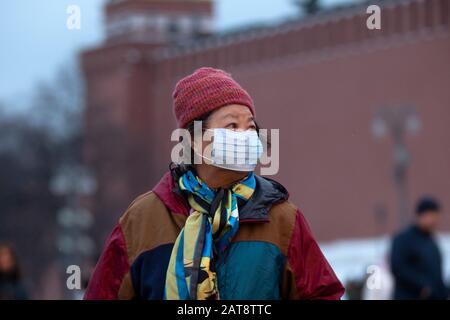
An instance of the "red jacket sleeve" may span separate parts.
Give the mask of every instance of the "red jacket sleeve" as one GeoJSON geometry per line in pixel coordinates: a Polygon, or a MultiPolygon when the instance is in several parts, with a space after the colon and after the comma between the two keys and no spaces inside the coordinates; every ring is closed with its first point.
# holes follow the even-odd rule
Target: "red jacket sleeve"
{"type": "Polygon", "coordinates": [[[289,246],[285,273],[284,276],[284,288],[285,298],[292,299],[306,299],[310,300],[314,299],[333,300],[337,300],[341,298],[344,293],[344,288],[324,256],[315,240],[307,223],[302,213],[297,211],[296,219],[289,246]]]}
{"type": "Polygon", "coordinates": [[[84,299],[89,300],[107,300],[118,299],[119,290],[125,276],[129,270],[128,256],[124,236],[120,225],[117,225],[112,232],[107,242],[103,252],[97,264],[91,277],[85,294],[84,299]]]}

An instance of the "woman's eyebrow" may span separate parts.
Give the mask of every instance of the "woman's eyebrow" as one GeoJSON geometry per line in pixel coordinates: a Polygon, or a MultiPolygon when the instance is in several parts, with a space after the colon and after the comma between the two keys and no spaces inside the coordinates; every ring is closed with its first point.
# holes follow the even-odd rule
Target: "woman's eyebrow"
{"type": "Polygon", "coordinates": [[[223,119],[231,118],[235,119],[239,118],[237,116],[231,113],[230,113],[228,114],[227,114],[221,117],[223,119]]]}
{"type": "MultiPolygon", "coordinates": [[[[240,117],[234,114],[230,113],[231,114],[227,114],[221,117],[222,120],[226,120],[228,118],[233,118],[231,119],[235,120],[239,118],[240,118],[240,117]]],[[[251,122],[253,121],[254,123],[254,116],[250,116],[247,118],[247,122],[251,122]]]]}

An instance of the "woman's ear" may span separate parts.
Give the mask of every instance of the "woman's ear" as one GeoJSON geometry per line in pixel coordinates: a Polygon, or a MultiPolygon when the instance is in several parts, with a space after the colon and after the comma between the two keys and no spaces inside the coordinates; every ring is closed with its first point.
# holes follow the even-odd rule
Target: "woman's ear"
{"type": "Polygon", "coordinates": [[[194,142],[191,146],[191,155],[192,163],[195,164],[200,164],[202,163],[202,159],[199,155],[203,154],[199,146],[196,146],[194,142]]]}
{"type": "MultiPolygon", "coordinates": [[[[204,130],[201,134],[194,136],[192,144],[193,155],[195,164],[199,164],[203,163],[205,159],[211,159],[211,154],[213,143],[212,145],[213,134],[213,130],[204,130]]],[[[208,161],[205,162],[208,163],[208,161]]]]}

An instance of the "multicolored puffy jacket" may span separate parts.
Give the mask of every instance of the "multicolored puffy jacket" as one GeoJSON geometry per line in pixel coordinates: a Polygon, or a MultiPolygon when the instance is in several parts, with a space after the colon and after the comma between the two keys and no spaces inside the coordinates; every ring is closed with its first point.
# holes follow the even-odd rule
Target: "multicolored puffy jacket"
{"type": "MultiPolygon", "coordinates": [[[[219,257],[215,263],[221,299],[339,299],[344,293],[343,287],[320,250],[300,210],[288,201],[288,194],[284,187],[272,180],[256,176],[257,186],[250,202],[244,206],[245,210],[239,210],[239,229],[224,257],[219,257]]],[[[130,206],[113,231],[99,260],[91,278],[84,299],[162,299],[164,289],[166,273],[173,245],[189,213],[189,206],[180,193],[172,175],[169,171],[152,191],[137,198],[130,206]]]]}

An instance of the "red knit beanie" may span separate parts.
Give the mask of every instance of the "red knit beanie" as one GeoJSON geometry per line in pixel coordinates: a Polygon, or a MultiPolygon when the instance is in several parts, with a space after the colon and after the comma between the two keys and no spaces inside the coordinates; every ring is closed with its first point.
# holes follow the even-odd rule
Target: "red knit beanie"
{"type": "Polygon", "coordinates": [[[238,104],[247,106],[253,115],[255,115],[255,111],[252,99],[248,93],[235,81],[232,79],[231,75],[221,70],[208,67],[204,67],[197,70],[192,74],[180,80],[176,85],[173,95],[174,102],[173,103],[174,111],[179,128],[185,128],[190,122],[215,109],[232,104],[238,104]]]}

